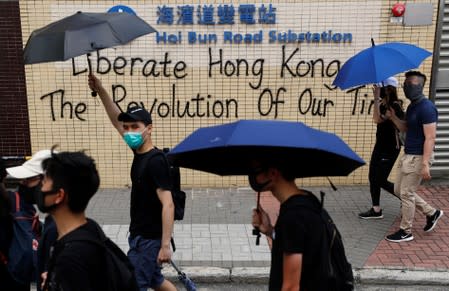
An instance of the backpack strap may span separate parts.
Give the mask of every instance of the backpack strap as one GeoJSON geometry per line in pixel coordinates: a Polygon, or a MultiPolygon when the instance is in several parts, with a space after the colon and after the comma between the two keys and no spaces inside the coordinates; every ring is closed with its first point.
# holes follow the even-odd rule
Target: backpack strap
{"type": "MultiPolygon", "coordinates": [[[[168,152],[168,148],[164,148],[163,151],[156,147],[154,147],[153,151],[155,151],[146,157],[145,158],[145,162],[147,163],[153,158],[158,155],[162,155],[165,160],[166,158],[165,153],[168,152]]],[[[173,236],[170,240],[170,242],[174,253],[176,251],[176,247],[173,236]]],[[[167,159],[167,164],[169,165],[168,161],[167,159]]],[[[173,191],[173,190],[174,189],[170,190],[173,191]]]]}
{"type": "Polygon", "coordinates": [[[18,212],[20,211],[20,197],[18,192],[17,191],[13,194],[15,194],[15,211],[18,212]]]}

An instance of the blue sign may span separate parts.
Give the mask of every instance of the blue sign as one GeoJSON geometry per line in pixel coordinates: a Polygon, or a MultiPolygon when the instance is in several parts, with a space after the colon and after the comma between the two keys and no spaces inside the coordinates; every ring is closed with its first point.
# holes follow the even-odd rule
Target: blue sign
{"type": "Polygon", "coordinates": [[[124,12],[131,14],[137,15],[134,11],[134,10],[127,6],[123,5],[118,5],[111,7],[107,12],[107,13],[124,12]]]}
{"type": "Polygon", "coordinates": [[[170,25],[174,24],[191,25],[195,23],[195,17],[196,19],[196,23],[202,25],[213,25],[218,24],[222,25],[227,24],[234,24],[234,18],[238,12],[238,17],[241,23],[251,25],[258,23],[261,24],[276,24],[276,8],[270,4],[266,7],[263,3],[258,7],[254,4],[239,4],[238,9],[234,8],[235,5],[221,4],[216,7],[212,4],[195,6],[191,5],[180,5],[175,7],[164,5],[158,7],[157,16],[158,14],[157,24],[165,24],[170,25]],[[175,15],[179,17],[176,19],[175,15]]]}

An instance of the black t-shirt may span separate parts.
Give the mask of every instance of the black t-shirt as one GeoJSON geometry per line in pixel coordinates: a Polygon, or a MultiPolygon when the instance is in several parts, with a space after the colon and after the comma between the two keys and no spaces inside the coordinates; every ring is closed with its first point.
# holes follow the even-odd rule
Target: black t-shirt
{"type": "Polygon", "coordinates": [[[321,243],[324,238],[324,231],[325,227],[318,212],[298,205],[304,199],[311,199],[306,196],[314,194],[294,195],[281,204],[280,211],[275,227],[275,237],[273,240],[269,286],[269,291],[274,291],[281,290],[283,278],[283,257],[284,253],[289,253],[302,254],[302,268],[300,284],[301,290],[310,291],[327,290],[325,286],[320,286],[320,274],[319,270],[321,243]]]}
{"type": "MultiPolygon", "coordinates": [[[[384,153],[394,153],[400,150],[400,143],[398,147],[399,140],[397,136],[397,130],[394,124],[391,120],[385,120],[377,125],[376,137],[376,141],[375,148],[380,151],[384,153]]],[[[404,119],[404,113],[399,103],[395,102],[391,107],[395,112],[400,119],[404,119]]],[[[380,104],[380,113],[385,115],[387,108],[384,104],[380,104]]]]}
{"type": "Polygon", "coordinates": [[[97,227],[93,221],[88,220],[88,222],[64,236],[54,244],[52,257],[50,261],[48,277],[49,291],[101,291],[105,291],[105,283],[108,279],[108,275],[105,271],[105,257],[104,250],[99,246],[94,244],[79,241],[65,242],[69,240],[71,236],[77,236],[77,232],[89,232],[99,237],[97,227]]]}
{"type": "Polygon", "coordinates": [[[130,235],[134,237],[139,235],[147,239],[160,239],[162,236],[162,205],[155,189],[160,188],[166,190],[171,190],[171,183],[168,162],[163,154],[157,149],[153,149],[147,153],[141,154],[135,153],[131,171],[132,186],[131,195],[131,205],[130,210],[131,216],[130,231],[130,235]],[[156,154],[157,150],[161,153],[156,154]]]}

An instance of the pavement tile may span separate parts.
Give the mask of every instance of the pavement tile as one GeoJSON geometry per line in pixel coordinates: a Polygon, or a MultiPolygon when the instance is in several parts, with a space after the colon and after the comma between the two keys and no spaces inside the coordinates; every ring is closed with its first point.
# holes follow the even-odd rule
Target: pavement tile
{"type": "MultiPolygon", "coordinates": [[[[420,188],[420,195],[432,205],[436,206],[446,212],[433,232],[426,233],[421,229],[425,224],[425,216],[417,212],[413,229],[415,241],[403,243],[390,243],[384,240],[385,235],[397,230],[399,224],[400,204],[397,198],[382,191],[381,204],[383,209],[384,219],[378,220],[362,220],[357,217],[359,212],[367,210],[370,206],[370,199],[368,187],[363,185],[339,186],[338,190],[334,191],[328,187],[304,187],[318,195],[320,190],[326,191],[325,206],[342,234],[349,260],[355,268],[392,268],[449,270],[449,186],[443,184],[437,185],[426,185],[420,188]]],[[[250,223],[252,210],[256,205],[256,194],[248,188],[207,189],[187,189],[186,211],[184,221],[175,221],[174,236],[177,249],[173,257],[182,266],[202,266],[227,268],[244,267],[270,267],[270,252],[267,240],[262,237],[257,247],[250,223]]],[[[126,251],[129,222],[129,189],[101,189],[93,198],[86,213],[102,225],[106,233],[126,251]]],[[[263,192],[260,201],[262,207],[267,210],[274,224],[279,213],[279,204],[270,193],[263,192]]]]}
{"type": "MultiPolygon", "coordinates": [[[[383,267],[416,268],[418,269],[423,268],[433,270],[447,269],[449,265],[449,225],[446,213],[449,213],[449,186],[430,186],[420,187],[418,194],[431,205],[444,211],[445,215],[441,218],[433,231],[429,233],[424,232],[422,228],[426,224],[426,219],[424,215],[420,213],[416,213],[412,231],[415,238],[412,242],[392,243],[385,240],[381,240],[375,250],[367,259],[365,266],[374,267],[383,267]],[[389,250],[394,250],[394,254],[390,253],[389,250]]],[[[388,231],[389,234],[399,229],[400,218],[398,217],[388,231]]]]}

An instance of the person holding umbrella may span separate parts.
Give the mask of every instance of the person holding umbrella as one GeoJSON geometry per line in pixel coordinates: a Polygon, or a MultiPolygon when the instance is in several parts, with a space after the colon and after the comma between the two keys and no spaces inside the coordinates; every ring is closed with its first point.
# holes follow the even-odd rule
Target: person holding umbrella
{"type": "Polygon", "coordinates": [[[252,223],[256,228],[253,234],[257,236],[256,246],[261,232],[273,240],[271,267],[269,289],[274,290],[310,290],[353,290],[353,275],[351,266],[347,261],[341,237],[323,205],[312,193],[297,187],[294,178],[315,177],[346,176],[365,163],[341,138],[334,134],[313,128],[301,122],[278,120],[239,120],[234,122],[198,128],[172,149],[167,155],[172,165],[197,170],[222,176],[243,175],[248,177],[250,186],[257,194],[257,209],[253,212],[252,223]],[[259,205],[261,191],[271,191],[273,195],[281,204],[278,219],[274,227],[267,214],[259,205]]]}
{"type": "Polygon", "coordinates": [[[398,82],[396,78],[391,77],[374,86],[373,90],[374,96],[373,120],[377,124],[376,137],[376,142],[372,152],[370,163],[369,172],[370,191],[372,202],[372,207],[367,211],[358,214],[359,218],[364,219],[379,219],[383,218],[382,211],[380,205],[380,196],[381,188],[394,195],[394,184],[387,179],[391,171],[400,152],[401,145],[398,131],[393,122],[385,117],[386,109],[394,110],[396,116],[402,120],[404,117],[404,113],[398,99],[397,92],[398,82]]]}
{"type": "Polygon", "coordinates": [[[151,139],[152,125],[152,120],[149,112],[141,107],[129,107],[127,112],[123,112],[116,106],[98,78],[91,74],[88,83],[91,90],[98,93],[110,120],[113,125],[133,152],[134,158],[131,170],[132,187],[131,192],[131,217],[128,256],[135,269],[135,274],[140,290],[145,291],[149,288],[167,291],[176,290],[175,286],[169,281],[164,278],[161,272],[161,263],[169,263],[172,255],[170,243],[174,222],[174,205],[171,193],[171,181],[168,162],[163,155],[153,155],[156,150],[151,139]]]}
{"type": "MultiPolygon", "coordinates": [[[[254,164],[253,172],[248,177],[251,188],[256,192],[271,191],[273,195],[281,204],[277,221],[275,226],[272,225],[269,216],[260,206],[253,211],[252,223],[255,228],[273,240],[269,284],[269,291],[280,290],[353,290],[352,271],[349,263],[347,267],[350,273],[347,277],[343,277],[338,270],[333,270],[337,275],[336,281],[330,281],[323,273],[323,261],[330,262],[329,253],[323,253],[322,243],[328,242],[326,235],[326,225],[321,212],[310,206],[315,203],[318,209],[324,210],[315,196],[310,192],[299,188],[295,183],[295,175],[286,161],[282,162],[266,159],[262,159],[254,164]]],[[[334,233],[332,240],[338,241],[334,233]]],[[[341,255],[345,258],[344,249],[341,255]]]]}
{"type": "Polygon", "coordinates": [[[430,172],[430,167],[433,161],[433,153],[436,135],[436,125],[438,118],[438,113],[434,104],[424,96],[423,91],[426,80],[426,76],[418,71],[410,71],[405,74],[406,78],[404,82],[403,89],[406,97],[411,102],[408,107],[406,113],[406,121],[401,120],[396,114],[394,110],[389,109],[386,113],[386,117],[392,120],[397,127],[402,131],[407,133],[406,137],[404,150],[405,154],[401,158],[398,165],[396,182],[394,186],[396,195],[400,195],[401,203],[401,212],[402,216],[400,228],[397,232],[386,236],[386,240],[396,243],[413,240],[412,226],[416,207],[427,216],[427,221],[423,231],[428,232],[434,229],[438,221],[443,215],[443,211],[435,208],[431,206],[416,193],[417,188],[423,179],[428,181],[431,177],[430,172]]]}

